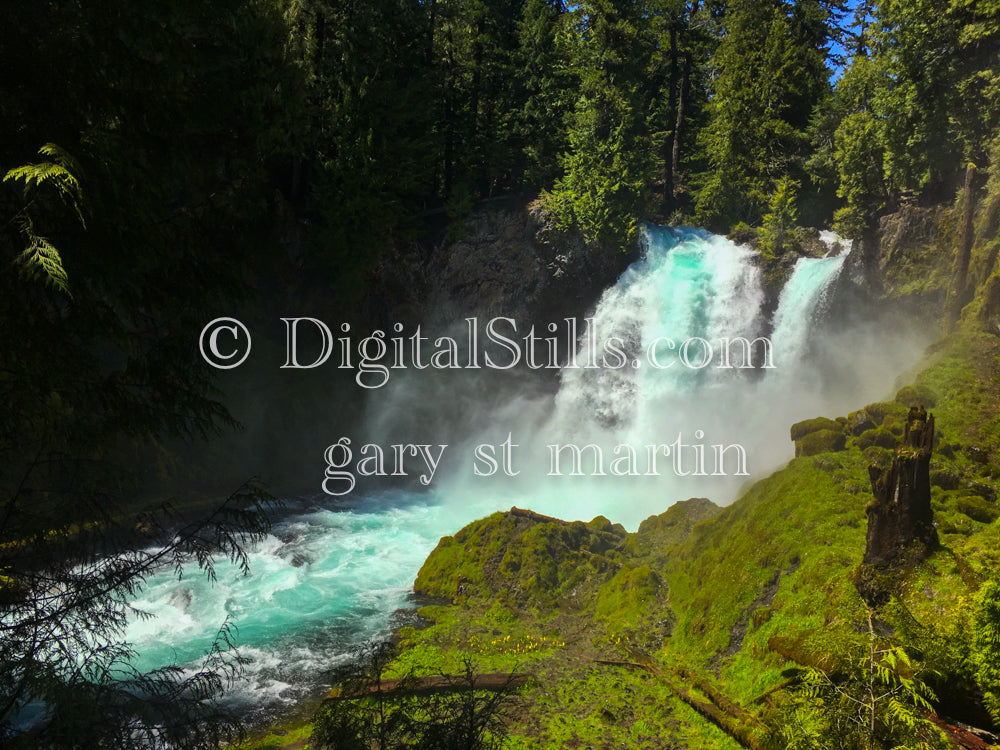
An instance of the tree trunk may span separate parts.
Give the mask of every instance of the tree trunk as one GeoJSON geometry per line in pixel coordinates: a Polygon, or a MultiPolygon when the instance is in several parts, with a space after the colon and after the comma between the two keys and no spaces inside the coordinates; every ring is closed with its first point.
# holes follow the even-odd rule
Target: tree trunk
{"type": "Polygon", "coordinates": [[[953,329],[959,318],[962,308],[972,299],[968,285],[968,274],[974,237],[975,196],[973,183],[976,169],[975,164],[969,163],[966,170],[962,202],[963,206],[960,221],[956,251],[955,272],[952,287],[949,294],[950,302],[948,308],[949,324],[953,329]]]}
{"type": "MultiPolygon", "coordinates": [[[[679,163],[681,147],[681,139],[685,118],[685,112],[690,92],[690,81],[693,64],[693,57],[690,45],[692,41],[687,38],[684,51],[684,62],[680,86],[678,93],[678,98],[671,153],[671,164],[672,182],[676,182],[676,176],[679,170],[679,163]]],[[[695,0],[691,5],[685,33],[690,36],[690,31],[694,23],[694,18],[698,10],[699,2],[695,0]]]]}
{"type": "Polygon", "coordinates": [[[677,26],[672,22],[670,32],[670,72],[668,82],[668,117],[675,123],[672,138],[664,143],[664,172],[663,205],[664,214],[668,216],[672,212],[674,205],[674,162],[673,151],[676,138],[678,98],[678,71],[677,26]]]}
{"type": "MultiPolygon", "coordinates": [[[[866,509],[868,520],[866,547],[863,564],[884,565],[895,561],[916,543],[923,546],[924,551],[938,547],[938,538],[933,523],[929,474],[929,467],[934,436],[934,418],[921,406],[912,406],[908,415],[903,445],[898,448],[891,466],[887,471],[874,466],[868,468],[874,497],[866,509]]],[[[918,545],[917,554],[923,554],[918,545]]]]}

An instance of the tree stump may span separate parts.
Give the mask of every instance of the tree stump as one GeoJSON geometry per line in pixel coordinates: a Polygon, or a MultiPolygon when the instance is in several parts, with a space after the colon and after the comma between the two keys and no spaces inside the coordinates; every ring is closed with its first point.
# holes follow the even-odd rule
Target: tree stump
{"type": "Polygon", "coordinates": [[[932,513],[929,468],[934,436],[934,418],[922,407],[910,407],[904,434],[903,444],[897,448],[893,463],[886,471],[875,466],[868,467],[874,498],[866,509],[868,520],[866,546],[863,563],[871,565],[884,565],[896,561],[905,550],[913,550],[915,542],[924,545],[917,553],[921,557],[939,544],[932,513]]]}

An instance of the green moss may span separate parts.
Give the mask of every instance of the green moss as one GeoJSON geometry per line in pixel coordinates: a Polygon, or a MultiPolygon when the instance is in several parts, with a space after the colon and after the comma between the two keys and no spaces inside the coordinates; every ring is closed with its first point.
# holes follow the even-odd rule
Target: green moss
{"type": "Polygon", "coordinates": [[[955,506],[957,510],[972,519],[984,523],[991,523],[1000,516],[1000,511],[995,504],[989,502],[983,498],[976,495],[964,495],[957,498],[955,506]]]}
{"type": "Polygon", "coordinates": [[[927,385],[920,383],[903,387],[898,391],[895,397],[896,402],[906,407],[917,406],[922,406],[928,409],[934,407],[937,403],[937,396],[927,385]]]}
{"type": "Polygon", "coordinates": [[[636,558],[654,557],[661,558],[673,547],[684,541],[691,533],[695,525],[718,514],[721,508],[705,498],[694,498],[676,503],[662,513],[645,519],[640,525],[636,534],[628,536],[622,546],[622,551],[636,558]]]}
{"type": "Polygon", "coordinates": [[[816,432],[812,432],[805,435],[795,443],[795,457],[816,455],[821,453],[841,451],[846,447],[846,436],[842,430],[838,431],[823,429],[816,432]]]}
{"type": "Polygon", "coordinates": [[[598,618],[615,623],[616,627],[636,627],[643,621],[651,618],[664,619],[670,615],[667,606],[666,587],[661,577],[646,565],[636,567],[626,566],[619,570],[614,577],[599,589],[595,606],[595,613],[598,618]]]}
{"type": "Polygon", "coordinates": [[[542,747],[661,746],[665,740],[694,747],[735,747],[731,740],[685,705],[657,676],[642,669],[606,666],[603,662],[652,663],[662,676],[685,671],[711,683],[720,694],[764,721],[768,710],[758,699],[782,683],[790,666],[806,664],[830,668],[866,635],[867,615],[854,583],[880,585],[888,598],[881,614],[898,639],[917,650],[940,676],[941,691],[959,690],[963,683],[963,604],[979,579],[1000,566],[1000,514],[994,502],[1000,442],[1000,342],[994,337],[964,330],[935,345],[925,363],[910,394],[933,393],[940,442],[932,464],[932,504],[943,547],[919,566],[890,577],[858,567],[864,551],[870,465],[886,466],[905,423],[907,405],[895,401],[871,404],[845,418],[808,420],[799,427],[799,445],[818,455],[797,458],[723,510],[701,499],[679,503],[643,522],[636,534],[627,534],[604,517],[572,524],[497,513],[443,540],[421,571],[418,585],[448,593],[461,604],[432,610],[439,618],[430,629],[406,633],[411,645],[400,664],[430,664],[446,670],[484,639],[523,644],[550,637],[566,645],[481,655],[492,669],[526,669],[537,677],[514,724],[515,747],[542,747]]]}
{"type": "Polygon", "coordinates": [[[627,534],[620,525],[613,525],[601,516],[588,524],[577,522],[569,523],[527,513],[511,511],[507,513],[497,513],[467,526],[454,536],[443,538],[419,571],[414,587],[420,593],[450,598],[456,601],[492,601],[499,599],[519,605],[587,607],[598,587],[616,573],[621,564],[614,559],[615,552],[625,541],[627,534]]]}
{"type": "Polygon", "coordinates": [[[956,489],[960,486],[962,479],[961,474],[957,471],[950,467],[932,467],[930,474],[930,481],[933,486],[939,487],[945,490],[952,490],[956,489]]]}
{"type": "Polygon", "coordinates": [[[862,457],[865,463],[871,466],[883,469],[887,469],[892,463],[894,455],[893,451],[878,445],[862,448],[862,457]]]}
{"type": "Polygon", "coordinates": [[[871,448],[893,449],[897,443],[897,437],[887,428],[881,426],[874,429],[867,430],[856,439],[857,446],[863,450],[871,448]]]}
{"type": "Polygon", "coordinates": [[[842,432],[844,428],[843,424],[837,421],[824,417],[817,417],[793,424],[790,429],[791,441],[798,441],[807,435],[823,430],[837,432],[842,432]]]}
{"type": "Polygon", "coordinates": [[[293,746],[300,750],[309,750],[308,741],[312,734],[314,726],[312,721],[298,720],[283,723],[264,732],[255,734],[245,741],[236,746],[236,750],[280,750],[284,748],[293,746]]]}
{"type": "Polygon", "coordinates": [[[905,420],[908,408],[896,402],[878,402],[867,405],[863,410],[869,415],[876,425],[883,425],[887,420],[892,421],[898,420],[901,422],[905,420]]]}

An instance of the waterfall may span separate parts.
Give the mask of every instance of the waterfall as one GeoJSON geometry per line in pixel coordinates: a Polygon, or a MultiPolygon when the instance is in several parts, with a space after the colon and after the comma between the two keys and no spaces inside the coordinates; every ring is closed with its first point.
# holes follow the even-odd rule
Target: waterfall
{"type": "MultiPolygon", "coordinates": [[[[768,321],[761,269],[752,250],[701,230],[648,228],[644,253],[600,299],[591,318],[594,329],[581,336],[578,361],[585,364],[590,343],[615,339],[624,355],[622,366],[564,368],[555,395],[526,390],[524,377],[512,377],[509,389],[482,406],[483,385],[472,370],[451,379],[446,396],[415,379],[397,378],[370,421],[381,432],[402,431],[397,413],[408,401],[447,398],[466,416],[479,406],[476,424],[489,425],[474,441],[499,443],[509,434],[518,446],[518,477],[475,477],[467,462],[454,466],[426,492],[357,497],[333,511],[322,494],[285,517],[251,556],[251,577],[221,570],[218,583],[209,586],[192,568],[180,584],[169,571],[149,582],[135,606],[158,617],[134,620],[126,635],[140,653],[139,664],[148,669],[175,661],[195,665],[226,616],[233,616],[243,649],[256,660],[237,695],[253,710],[280,706],[322,686],[325,670],[343,660],[355,643],[390,629],[393,612],[404,606],[417,570],[440,536],[453,533],[469,521],[514,505],[565,518],[587,520],[600,513],[633,529],[642,519],[690,496],[705,496],[723,505],[732,501],[746,482],[767,474],[792,457],[789,424],[821,414],[835,416],[890,394],[896,373],[878,365],[915,361],[926,340],[897,322],[874,321],[868,326],[833,332],[824,313],[849,251],[837,253],[837,238],[828,235],[829,258],[799,258],[768,321]],[[682,441],[689,447],[679,474],[663,455],[660,475],[549,476],[549,445],[569,442],[597,446],[610,458],[619,445],[672,444],[682,441]],[[693,442],[739,444],[747,451],[749,475],[699,475],[692,471],[693,442]],[[774,369],[721,367],[724,339],[753,339],[770,334],[774,369]],[[713,355],[703,368],[679,363],[681,341],[706,341],[713,355]],[[865,375],[856,382],[829,372],[831,361],[865,375]]],[[[470,457],[472,445],[449,446],[450,455],[470,457]]],[[[700,365],[708,351],[698,342],[690,358],[700,365]]]]}
{"type": "Polygon", "coordinates": [[[695,441],[702,441],[708,454],[717,446],[739,445],[746,452],[749,476],[761,476],[792,456],[788,425],[835,408],[847,409],[881,393],[840,392],[836,386],[818,388],[826,356],[822,351],[826,306],[847,255],[798,259],[780,297],[771,322],[767,317],[762,273],[754,250],[701,230],[654,227],[646,231],[645,252],[600,299],[590,321],[595,331],[582,336],[580,361],[587,342],[620,338],[630,361],[626,367],[564,369],[550,418],[526,449],[537,460],[530,473],[538,478],[522,503],[547,514],[580,517],[602,513],[631,526],[675,501],[701,495],[725,504],[731,501],[748,478],[724,466],[711,466],[699,477],[693,466],[695,441]],[[548,477],[544,461],[552,444],[596,445],[606,457],[628,444],[648,453],[647,445],[672,445],[680,441],[665,458],[670,469],[648,477],[645,465],[638,475],[621,478],[591,475],[548,477]],[[745,362],[741,339],[753,344],[750,362],[745,362]],[[683,342],[691,342],[689,365],[681,361],[683,342]],[[567,492],[574,499],[567,509],[567,492]]]}
{"type": "Polygon", "coordinates": [[[646,406],[658,396],[690,393],[715,382],[712,370],[691,370],[668,362],[674,353],[666,350],[666,339],[678,342],[699,337],[711,342],[725,336],[756,335],[762,324],[761,310],[764,300],[760,271],[753,263],[754,252],[748,248],[736,246],[724,238],[700,230],[655,228],[646,230],[643,257],[623,274],[619,282],[604,293],[592,318],[597,341],[606,341],[615,335],[624,338],[632,367],[564,370],[560,390],[556,398],[558,429],[565,429],[573,414],[587,414],[604,427],[612,427],[641,417],[646,406]],[[666,370],[650,367],[648,346],[658,339],[663,339],[653,352],[657,362],[668,366],[666,370]]]}
{"type": "Polygon", "coordinates": [[[809,334],[818,325],[829,301],[828,293],[840,273],[848,254],[844,253],[836,256],[817,259],[809,258],[799,258],[791,276],[783,288],[780,296],[771,337],[776,349],[775,359],[795,367],[808,353],[809,334]]]}

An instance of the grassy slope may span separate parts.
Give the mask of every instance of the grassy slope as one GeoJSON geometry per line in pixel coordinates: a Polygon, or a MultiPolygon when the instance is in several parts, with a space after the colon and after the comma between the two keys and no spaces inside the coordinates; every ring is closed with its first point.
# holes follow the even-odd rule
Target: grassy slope
{"type": "MultiPolygon", "coordinates": [[[[980,581],[1000,564],[1000,508],[1000,340],[968,313],[960,330],[932,346],[895,402],[866,409],[876,429],[855,428],[857,414],[840,417],[848,439],[841,450],[822,452],[837,428],[811,438],[813,455],[798,457],[721,512],[697,503],[681,504],[644,524],[637,534],[625,534],[598,518],[589,525],[527,524],[499,513],[441,541],[416,580],[418,590],[454,598],[456,605],[427,612],[438,621],[429,630],[409,634],[402,663],[419,664],[424,655],[439,668],[469,651],[469,633],[553,638],[559,645],[498,661],[495,653],[483,661],[483,669],[516,668],[536,675],[535,687],[528,690],[513,729],[524,747],[731,747],[765,739],[787,670],[799,664],[831,666],[840,645],[855,640],[868,614],[850,579],[864,554],[869,465],[891,460],[891,447],[901,434],[905,406],[917,400],[933,408],[938,426],[938,446],[932,462],[932,501],[942,547],[899,581],[898,599],[881,614],[900,640],[914,647],[928,666],[941,674],[933,686],[954,699],[941,709],[977,719],[967,661],[969,602],[980,581]],[[600,664],[593,660],[630,662],[647,668],[600,664]],[[711,713],[728,733],[703,717],[711,713]]],[[[933,273],[920,274],[929,286],[941,286],[951,261],[941,249],[942,233],[930,243],[938,261],[933,273]]],[[[990,273],[982,272],[975,283],[981,291],[990,273]]],[[[910,278],[906,294],[920,293],[910,278]]],[[[926,266],[930,251],[916,254],[926,266]]],[[[976,247],[994,242],[986,235],[976,247]]],[[[978,297],[966,311],[979,309],[978,297]]]]}
{"type": "MultiPolygon", "coordinates": [[[[472,654],[483,671],[515,669],[535,675],[514,725],[520,747],[665,747],[669,740],[691,748],[740,746],[681,700],[678,692],[721,709],[735,727],[765,735],[770,721],[766,701],[757,700],[784,682],[783,672],[797,663],[830,666],[836,644],[854,638],[867,613],[850,579],[864,552],[869,463],[885,459],[888,450],[868,445],[882,433],[901,434],[900,404],[884,404],[868,410],[883,422],[879,429],[849,438],[845,450],[801,457],[753,487],[740,500],[713,515],[704,504],[679,504],[630,535],[599,518],[587,526],[496,514],[443,539],[419,573],[417,590],[454,599],[455,605],[425,610],[437,623],[423,632],[407,632],[399,668],[454,669],[463,654],[472,654]],[[675,533],[650,541],[663,526],[675,533]],[[614,666],[597,661],[630,662],[637,666],[614,666]],[[726,710],[729,701],[744,710],[726,710]]],[[[942,685],[963,683],[968,598],[1000,556],[994,497],[1000,488],[998,425],[1000,339],[984,333],[962,331],[934,346],[917,385],[899,395],[904,401],[917,393],[934,402],[942,439],[932,465],[935,481],[933,500],[943,547],[908,575],[895,611],[883,613],[902,639],[920,648],[930,665],[944,673],[942,685]]]]}
{"type": "MultiPolygon", "coordinates": [[[[510,722],[515,747],[591,748],[734,748],[766,741],[788,669],[798,664],[831,666],[840,645],[856,639],[867,613],[850,580],[865,547],[865,506],[871,498],[867,467],[891,459],[890,447],[902,432],[903,403],[925,402],[936,416],[939,440],[932,463],[932,501],[942,547],[900,581],[897,600],[881,613],[900,641],[914,647],[928,667],[940,673],[934,688],[953,699],[941,709],[975,718],[974,691],[968,676],[968,604],[981,579],[999,569],[1000,541],[1000,340],[978,321],[979,297],[969,307],[961,330],[939,341],[910,375],[915,384],[899,394],[899,403],[868,407],[876,429],[852,430],[854,414],[818,437],[806,436],[807,454],[756,485],[730,507],[721,510],[703,500],[677,504],[630,534],[603,518],[576,524],[519,513],[493,514],[442,540],[419,572],[416,590],[450,599],[453,604],[422,609],[432,626],[402,631],[402,651],[389,673],[458,671],[463,658],[472,656],[480,672],[514,670],[534,676],[510,722]],[[833,439],[846,426],[844,447],[833,439]]],[[[934,272],[919,275],[940,287],[951,259],[939,256],[934,272]]],[[[975,281],[981,292],[991,275],[992,260],[975,281]]],[[[906,294],[920,293],[919,280],[903,279],[906,294]]],[[[996,243],[989,232],[976,248],[996,243]]]]}

